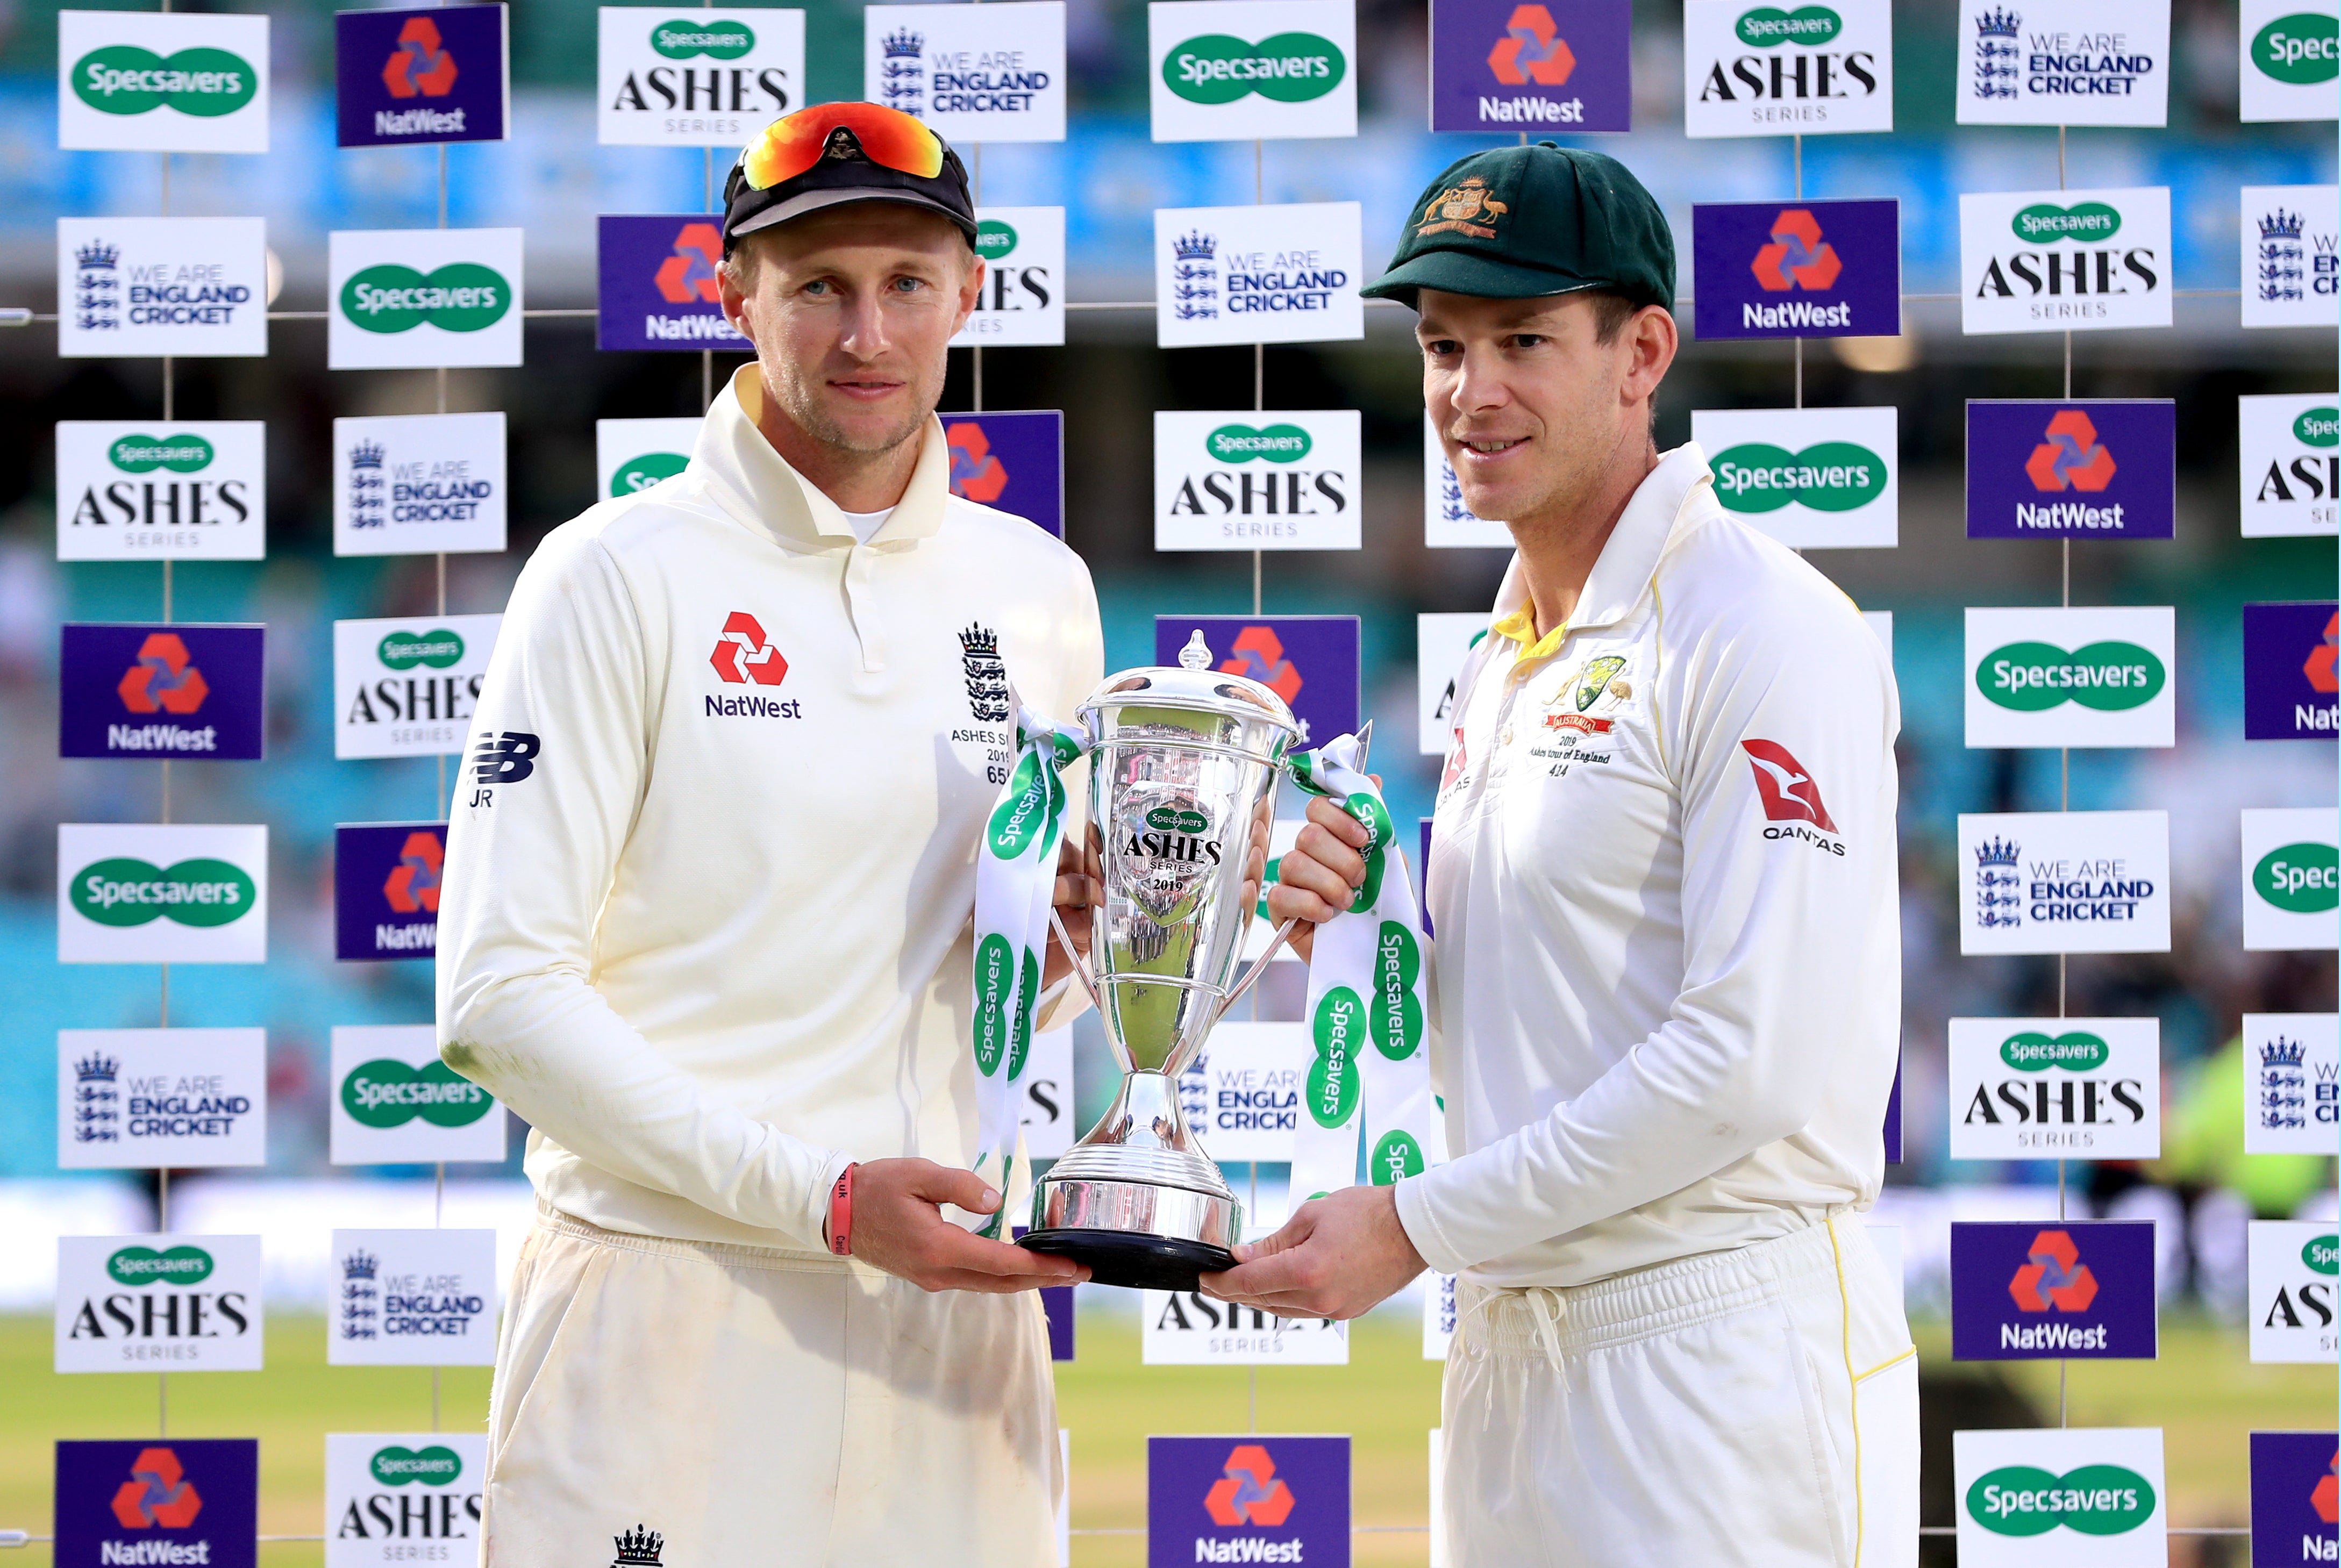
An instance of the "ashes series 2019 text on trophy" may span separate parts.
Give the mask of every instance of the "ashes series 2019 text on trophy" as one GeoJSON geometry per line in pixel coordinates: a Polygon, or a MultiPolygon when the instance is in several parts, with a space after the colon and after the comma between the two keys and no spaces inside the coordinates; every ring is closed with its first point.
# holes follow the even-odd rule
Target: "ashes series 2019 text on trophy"
{"type": "Polygon", "coordinates": [[[1192,1290],[1197,1274],[1230,1268],[1242,1216],[1236,1196],[1185,1123],[1175,1082],[1241,987],[1230,987],[1253,909],[1243,887],[1255,817],[1270,796],[1298,726],[1287,704],[1270,688],[1250,680],[1197,667],[1182,653],[1184,667],[1135,669],[1108,678],[1080,711],[1091,741],[1088,829],[1101,868],[1102,900],[1093,908],[1089,984],[1123,1078],[1112,1104],[1096,1126],[1037,1182],[1027,1247],[1086,1263],[1099,1284],[1192,1290]]]}

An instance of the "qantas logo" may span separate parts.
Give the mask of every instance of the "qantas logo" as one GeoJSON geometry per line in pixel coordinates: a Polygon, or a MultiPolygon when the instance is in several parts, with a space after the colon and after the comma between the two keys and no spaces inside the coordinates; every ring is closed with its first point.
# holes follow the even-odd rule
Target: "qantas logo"
{"type": "Polygon", "coordinates": [[[1816,781],[1791,752],[1775,741],[1748,738],[1740,743],[1748,759],[1768,823],[1792,825],[1788,827],[1768,826],[1763,836],[1769,839],[1798,839],[1841,856],[1844,847],[1833,838],[1839,833],[1822,799],[1816,781]]]}

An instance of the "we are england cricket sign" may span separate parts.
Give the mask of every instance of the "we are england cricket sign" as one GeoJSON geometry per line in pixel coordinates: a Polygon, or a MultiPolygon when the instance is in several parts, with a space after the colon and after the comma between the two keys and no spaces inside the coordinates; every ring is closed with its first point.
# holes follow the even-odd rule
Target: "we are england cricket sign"
{"type": "Polygon", "coordinates": [[[2241,531],[2243,537],[2333,536],[2341,511],[2341,400],[2331,393],[2243,395],[2237,399],[2241,531]]]}
{"type": "Polygon", "coordinates": [[[2341,1017],[2329,1013],[2244,1014],[2241,1027],[2245,1077],[2244,1147],[2246,1154],[2294,1154],[2323,1156],[2330,1154],[2341,1119],[2341,1017]]]}
{"type": "Polygon", "coordinates": [[[737,150],[766,124],[804,104],[804,12],[761,5],[706,11],[693,5],[664,7],[602,6],[598,12],[598,141],[604,145],[712,146],[737,150]]]}
{"type": "MultiPolygon", "coordinates": [[[[1158,346],[1164,347],[1361,339],[1362,335],[1360,205],[1355,202],[1156,209],[1154,229],[1158,346]]],[[[1181,0],[1182,4],[1209,4],[1212,0],[1181,0]]]]}
{"type": "Polygon", "coordinates": [[[389,1568],[420,1562],[470,1567],[477,1563],[487,1466],[485,1434],[410,1433],[406,1434],[328,1434],[325,1438],[325,1568],[389,1568]]]}
{"type": "MultiPolygon", "coordinates": [[[[1059,207],[979,207],[975,249],[986,270],[976,306],[964,328],[951,340],[952,346],[1060,346],[1064,342],[1066,273],[1064,208],[1059,207]]],[[[933,6],[922,5],[911,8],[932,12],[933,6]]]]}
{"type": "Polygon", "coordinates": [[[1896,408],[1886,407],[1794,410],[1694,411],[1692,432],[1713,471],[1715,496],[1728,512],[1793,549],[1896,546],[1898,535],[1898,447],[1896,408]]]}
{"type": "Polygon", "coordinates": [[[2241,324],[2246,328],[2334,327],[2341,313],[2341,192],[2331,184],[2241,187],[2239,194],[2241,324]]]}
{"type": "Polygon", "coordinates": [[[874,5],[864,7],[864,98],[919,117],[947,141],[961,148],[981,142],[1057,142],[1066,137],[1065,6],[1061,0],[992,0],[983,9],[911,5],[874,5]]]}
{"type": "Polygon", "coordinates": [[[2246,122],[2333,120],[2341,110],[2341,94],[2334,86],[2341,70],[2341,8],[2331,0],[2241,0],[2239,6],[2239,121],[2246,122]]]}
{"type": "Polygon", "coordinates": [[[1148,9],[1151,136],[1155,142],[1348,137],[1357,134],[1354,6],[1351,0],[1151,0],[1148,9]]]}
{"type": "MultiPolygon", "coordinates": [[[[1360,541],[1361,460],[1360,415],[1355,411],[1243,411],[1155,412],[1155,543],[1157,550],[1358,549],[1360,541]]],[[[1183,6],[1215,4],[1218,0],[1179,0],[1183,6]]]]}
{"type": "Polygon", "coordinates": [[[1504,132],[1543,129],[1623,133],[1631,129],[1630,5],[1628,0],[1579,0],[1557,6],[1531,0],[1430,0],[1430,128],[1436,132],[1504,132]]]}
{"type": "Polygon", "coordinates": [[[175,1169],[262,1166],[266,1156],[266,1034],[260,1028],[60,1029],[57,1037],[57,1161],[62,1169],[175,1169]]]}
{"type": "MultiPolygon", "coordinates": [[[[334,370],[362,369],[515,366],[522,363],[522,229],[337,231],[329,235],[328,367],[334,370]]],[[[459,6],[449,14],[485,7],[459,6]]]]}
{"type": "Polygon", "coordinates": [[[265,628],[259,625],[67,624],[61,629],[59,682],[59,756],[75,758],[178,758],[190,760],[256,759],[264,756],[265,731],[265,628]]]}
{"type": "Polygon", "coordinates": [[[171,421],[96,422],[59,421],[55,434],[57,560],[264,559],[265,552],[264,423],[258,421],[216,422],[171,421]]]}
{"type": "Polygon", "coordinates": [[[1827,4],[1751,4],[1747,0],[1687,0],[1684,8],[1684,90],[1686,134],[1692,138],[1891,131],[1893,115],[1892,22],[1890,0],[1831,0],[1827,4]]]}
{"type": "Polygon", "coordinates": [[[1967,405],[1966,506],[1967,537],[2005,539],[2067,537],[2155,540],[2173,538],[2175,517],[2175,404],[2169,400],[1970,400],[1967,405]]]}
{"type": "Polygon", "coordinates": [[[1958,124],[2158,127],[2166,124],[2170,59],[2169,5],[2128,4],[2127,0],[1960,0],[1958,29],[1959,66],[1955,114],[1958,124]]]}
{"type": "Polygon", "coordinates": [[[257,1371],[263,1368],[261,1238],[257,1236],[170,1235],[59,1237],[54,1319],[54,1366],[59,1374],[190,1371],[257,1371]]]}
{"type": "Polygon", "coordinates": [[[2062,1429],[1965,1431],[1953,1433],[1954,1494],[1957,1500],[1957,1560],[1962,1568],[2165,1568],[2168,1559],[2162,1429],[2062,1429]]]}
{"type": "Polygon", "coordinates": [[[1948,1025],[1950,1157],[1957,1159],[2157,1159],[2160,1151],[2159,1019],[2147,1018],[1950,1018],[1948,1025]]]}
{"type": "Polygon", "coordinates": [[[1178,1087],[1185,1114],[1212,1157],[1224,1164],[1245,1162],[1290,1162],[1292,1156],[1300,1100],[1306,1071],[1313,1057],[1305,1025],[1296,1022],[1237,1022],[1218,1024],[1204,1050],[1179,1077],[1178,1087]]]}
{"type": "Polygon", "coordinates": [[[1893,336],[1901,332],[1898,202],[1890,199],[1797,203],[1698,203],[1692,208],[1696,336],[1704,339],[1893,336]]]}
{"type": "Polygon", "coordinates": [[[263,154],[268,151],[269,19],[266,15],[67,10],[57,11],[58,145],[62,149],[263,154]]]}
{"type": "Polygon", "coordinates": [[[261,963],[266,961],[268,829],[264,825],[67,824],[58,826],[58,962],[63,963],[261,963]]]}
{"type": "Polygon", "coordinates": [[[1967,956],[2083,952],[2167,952],[2170,941],[2168,822],[2165,810],[1960,814],[1958,820],[1961,952],[1967,956]]]}
{"type": "Polygon", "coordinates": [[[505,415],[495,412],[453,414],[363,416],[336,419],[334,425],[334,553],[341,556],[501,551],[505,548],[507,511],[505,415]]]}
{"type": "Polygon", "coordinates": [[[1968,608],[1965,610],[1966,680],[1966,743],[1969,748],[2168,747],[2175,743],[2175,611],[2171,607],[1968,608]]]}
{"type": "Polygon", "coordinates": [[[722,258],[720,220],[706,213],[601,215],[597,221],[597,348],[603,351],[695,352],[708,348],[745,350],[747,342],[722,313],[717,268],[722,258]]]}
{"type": "Polygon", "coordinates": [[[2168,187],[1961,194],[1959,199],[1963,332],[1968,335],[2169,326],[2172,322],[2172,243],[2168,187]]]}
{"type": "Polygon", "coordinates": [[[456,1075],[440,1060],[433,1027],[423,1026],[336,1026],[331,1031],[328,1154],[336,1166],[499,1161],[506,1156],[505,1111],[484,1088],[456,1075]]]}
{"type": "Polygon", "coordinates": [[[335,1229],[332,1234],[332,1305],[329,1308],[327,1361],[331,1365],[489,1365],[493,1362],[497,1309],[496,1233],[491,1229],[335,1229]]]}
{"type": "Polygon", "coordinates": [[[60,357],[260,357],[267,352],[266,310],[269,295],[264,218],[60,217],[56,221],[57,352],[60,357]]]}
{"type": "Polygon", "coordinates": [[[334,622],[336,758],[342,759],[444,755],[462,753],[501,621],[500,614],[373,619],[334,622]]]}
{"type": "Polygon", "coordinates": [[[596,500],[630,497],[684,470],[703,421],[698,418],[597,419],[596,422],[596,500]]]}

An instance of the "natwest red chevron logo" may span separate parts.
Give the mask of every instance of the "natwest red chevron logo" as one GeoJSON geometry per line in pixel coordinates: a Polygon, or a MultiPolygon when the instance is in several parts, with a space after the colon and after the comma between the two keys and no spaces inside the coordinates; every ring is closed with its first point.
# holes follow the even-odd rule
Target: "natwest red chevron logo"
{"type": "Polygon", "coordinates": [[[670,303],[720,303],[720,288],[716,269],[722,257],[722,241],[715,223],[695,222],[683,224],[673,242],[672,253],[661,263],[652,280],[661,296],[670,303]]]}
{"type": "Polygon", "coordinates": [[[2328,620],[2319,643],[2313,647],[2303,667],[2303,672],[2313,690],[2321,694],[2333,694],[2341,690],[2341,669],[2336,669],[2336,660],[2341,658],[2341,610],[2328,620]]]}
{"type": "Polygon", "coordinates": [[[180,1462],[172,1448],[157,1446],[143,1449],[132,1464],[132,1479],[121,1484],[110,1506],[123,1528],[134,1530],[156,1527],[182,1529],[192,1526],[203,1504],[193,1482],[185,1480],[180,1462]]]}
{"type": "Polygon", "coordinates": [[[2061,491],[2070,488],[2089,492],[2104,491],[2117,470],[2110,451],[2100,442],[2094,422],[2084,410],[2069,409],[2057,412],[2047,424],[2043,443],[2037,445],[2025,464],[2025,471],[2037,491],[2061,491]]]}
{"type": "Polygon", "coordinates": [[[969,420],[946,425],[947,447],[950,460],[949,484],[951,493],[984,505],[998,501],[1009,481],[1009,473],[992,449],[981,424],[969,420]]]}
{"type": "Polygon", "coordinates": [[[1811,775],[1785,747],[1768,739],[1746,739],[1740,744],[1749,759],[1765,814],[1768,820],[1809,823],[1827,833],[1838,833],[1811,775]]]}
{"type": "Polygon", "coordinates": [[[1214,1523],[1224,1527],[1249,1523],[1270,1528],[1283,1525],[1296,1501],[1284,1481],[1274,1478],[1275,1464],[1264,1444],[1250,1444],[1234,1446],[1226,1465],[1224,1476],[1210,1486],[1203,1503],[1214,1523]]]}
{"type": "Polygon", "coordinates": [[[1837,252],[1823,239],[1819,223],[1809,208],[1782,209],[1771,224],[1768,243],[1758,249],[1750,266],[1760,288],[1767,292],[1785,292],[1800,288],[1808,292],[1827,291],[1836,283],[1843,266],[1837,252]]]}
{"type": "Polygon", "coordinates": [[[1234,640],[1230,648],[1234,656],[1218,665],[1219,672],[1245,676],[1270,688],[1290,706],[1302,688],[1304,680],[1286,655],[1280,638],[1270,625],[1256,625],[1245,627],[1234,640]]]}
{"type": "Polygon", "coordinates": [[[1506,35],[1495,45],[1488,58],[1489,67],[1499,82],[1514,87],[1534,84],[1554,87],[1567,83],[1577,59],[1566,40],[1559,36],[1556,22],[1544,4],[1524,4],[1515,7],[1507,25],[1506,35]]]}
{"type": "Polygon", "coordinates": [[[393,909],[401,914],[436,913],[439,902],[444,848],[439,835],[427,829],[410,832],[402,849],[399,863],[384,884],[384,896],[393,909]]]}
{"type": "Polygon", "coordinates": [[[125,708],[133,713],[150,714],[161,711],[184,715],[199,710],[210,690],[199,669],[192,665],[184,641],[176,632],[149,633],[141,644],[134,665],[125,673],[115,690],[125,708]]]}
{"type": "Polygon", "coordinates": [[[2067,1230],[2053,1229],[2039,1232],[2027,1250],[2027,1262],[2017,1270],[2009,1285],[2010,1294],[2019,1310],[2029,1313],[2057,1311],[2077,1313],[2086,1311],[2097,1295],[2098,1285],[2087,1265],[2079,1262],[2077,1249],[2067,1230]]]}
{"type": "Polygon", "coordinates": [[[444,48],[436,23],[426,15],[410,17],[400,30],[395,48],[381,72],[384,86],[394,98],[441,97],[452,91],[458,71],[451,52],[444,48]]]}
{"type": "Polygon", "coordinates": [[[710,660],[720,677],[725,683],[777,686],[784,680],[789,664],[768,639],[759,621],[748,612],[735,611],[729,614],[710,660]]]}

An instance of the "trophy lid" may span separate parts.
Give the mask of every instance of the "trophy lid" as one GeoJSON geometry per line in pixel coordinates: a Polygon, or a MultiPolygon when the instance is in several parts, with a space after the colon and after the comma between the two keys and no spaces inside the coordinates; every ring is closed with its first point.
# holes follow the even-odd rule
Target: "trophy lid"
{"type": "Polygon", "coordinates": [[[1139,667],[1108,676],[1082,707],[1101,719],[1121,708],[1170,709],[1210,714],[1227,719],[1266,724],[1283,732],[1277,743],[1278,749],[1300,734],[1300,726],[1289,705],[1275,690],[1255,680],[1210,669],[1210,655],[1199,629],[1180,653],[1180,666],[1139,667]]]}

